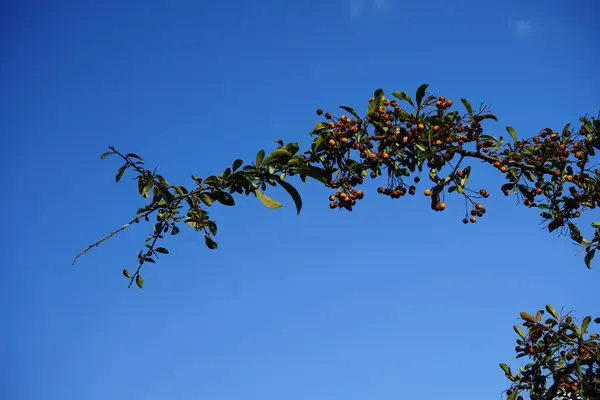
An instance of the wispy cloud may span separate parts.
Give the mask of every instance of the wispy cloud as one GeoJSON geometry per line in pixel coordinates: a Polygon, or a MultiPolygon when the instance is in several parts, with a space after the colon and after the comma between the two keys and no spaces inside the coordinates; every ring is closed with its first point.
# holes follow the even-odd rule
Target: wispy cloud
{"type": "MultiPolygon", "coordinates": [[[[365,7],[365,0],[350,0],[350,15],[352,18],[356,17],[361,14],[365,7]]],[[[374,8],[381,9],[385,8],[390,0],[368,0],[374,8]]]]}
{"type": "Polygon", "coordinates": [[[364,0],[350,0],[350,17],[354,17],[358,16],[364,7],[364,0]]]}
{"type": "Polygon", "coordinates": [[[531,36],[533,32],[533,28],[530,22],[523,20],[510,20],[509,23],[509,29],[516,35],[522,37],[531,36]]]}

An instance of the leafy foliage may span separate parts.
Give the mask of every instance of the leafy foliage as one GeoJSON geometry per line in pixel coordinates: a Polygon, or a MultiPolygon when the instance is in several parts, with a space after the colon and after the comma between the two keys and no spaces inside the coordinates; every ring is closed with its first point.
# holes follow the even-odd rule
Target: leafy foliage
{"type": "Polygon", "coordinates": [[[143,158],[134,153],[123,154],[112,147],[100,157],[119,156],[123,163],[115,175],[118,183],[128,169],[137,175],[139,195],[150,201],[137,211],[133,221],[100,241],[88,246],[78,257],[133,223],[155,218],[153,229],[138,257],[138,266],[133,274],[124,274],[130,281],[130,286],[137,281],[142,265],[168,253],[154,247],[165,234],[178,235],[181,221],[204,235],[208,249],[216,249],[217,224],[210,217],[208,210],[215,202],[227,206],[235,206],[234,194],[254,195],[267,207],[278,208],[283,205],[265,193],[268,187],[280,185],[291,197],[299,214],[303,205],[299,191],[286,179],[297,175],[304,183],[308,177],[336,190],[329,198],[329,208],[352,211],[365,192],[354,189],[368,179],[387,178],[387,182],[376,191],[393,199],[415,194],[422,173],[429,177],[431,184],[424,191],[435,211],[445,211],[444,193],[455,193],[464,198],[466,208],[463,223],[474,223],[487,212],[481,201],[490,195],[486,189],[474,190],[467,186],[473,167],[465,164],[470,160],[484,161],[501,173],[507,181],[500,189],[507,196],[514,194],[525,207],[539,209],[549,231],[569,235],[575,243],[585,249],[584,263],[589,267],[600,244],[600,222],[593,223],[594,235],[590,240],[584,238],[576,222],[582,213],[600,206],[600,173],[592,159],[600,148],[600,120],[585,116],[580,119],[581,127],[576,130],[568,124],[560,131],[545,128],[529,139],[519,140],[513,127],[506,127],[514,142],[506,145],[502,136],[496,137],[484,132],[483,122],[497,119],[484,104],[475,112],[468,99],[460,99],[466,114],[453,109],[453,100],[427,94],[428,84],[423,84],[417,89],[414,99],[404,92],[393,92],[393,96],[409,107],[404,109],[397,100],[386,98],[382,89],[376,90],[369,102],[366,116],[361,118],[353,108],[346,106],[339,107],[351,115],[337,116],[319,109],[316,114],[324,116],[324,121],[318,122],[310,133],[313,139],[310,149],[301,154],[297,143],[276,142],[279,146],[268,154],[263,149],[258,152],[254,163],[244,165],[242,160],[236,160],[219,175],[202,178],[192,176],[194,188],[170,184],[159,174],[144,168],[143,158]]]}
{"type": "MultiPolygon", "coordinates": [[[[218,248],[216,223],[207,210],[215,204],[235,206],[235,195],[254,195],[268,208],[280,208],[282,204],[265,193],[269,187],[280,185],[291,197],[299,214],[303,204],[300,194],[287,178],[298,176],[303,183],[310,178],[335,191],[329,195],[329,208],[351,211],[365,195],[362,189],[356,189],[367,179],[383,179],[387,182],[376,189],[379,194],[395,199],[416,194],[422,174],[430,180],[422,194],[429,197],[432,210],[440,212],[446,210],[445,193],[461,196],[465,202],[464,224],[474,223],[487,212],[482,202],[491,195],[486,189],[469,188],[469,178],[474,171],[469,162],[488,163],[507,180],[499,189],[506,196],[514,195],[523,206],[538,209],[549,231],[567,235],[585,251],[584,261],[588,269],[600,244],[600,222],[591,223],[593,237],[587,240],[576,223],[583,213],[600,206],[600,171],[593,159],[600,148],[600,119],[586,116],[580,118],[578,130],[568,124],[561,130],[546,128],[528,139],[520,139],[513,127],[505,127],[513,141],[507,144],[502,136],[497,137],[484,132],[484,122],[497,119],[486,105],[474,110],[468,99],[460,99],[465,112],[454,110],[452,100],[428,94],[428,84],[422,84],[413,97],[402,91],[392,93],[393,99],[386,98],[382,89],[376,90],[369,102],[364,118],[352,107],[340,106],[347,114],[337,116],[318,108],[317,115],[325,117],[309,132],[313,139],[309,149],[301,154],[298,144],[277,141],[278,147],[269,153],[259,150],[253,163],[245,164],[238,158],[218,176],[192,177],[192,187],[171,184],[159,174],[146,168],[142,158],[134,153],[124,154],[112,147],[100,157],[118,156],[123,163],[117,171],[115,179],[118,183],[128,170],[136,174],[138,192],[147,202],[130,222],[80,252],[74,260],[133,224],[143,220],[152,223],[151,231],[138,255],[138,265],[133,273],[126,268],[122,272],[129,282],[143,288],[142,267],[169,253],[167,249],[156,244],[167,235],[177,235],[183,222],[204,235],[206,247],[213,250],[218,248]]],[[[570,315],[559,315],[551,305],[535,314],[521,313],[522,327],[514,325],[517,336],[517,358],[528,357],[531,361],[514,373],[507,364],[499,364],[512,385],[505,392],[509,400],[522,400],[524,392],[532,399],[600,399],[600,334],[588,332],[592,323],[591,317],[585,317],[578,325],[570,315]]],[[[592,322],[600,325],[600,317],[592,322]]]]}
{"type": "MultiPolygon", "coordinates": [[[[510,388],[505,391],[508,400],[523,400],[522,392],[528,394],[530,399],[534,400],[567,398],[588,399],[600,399],[600,334],[588,332],[593,318],[587,315],[578,325],[569,313],[560,316],[550,304],[545,309],[537,312],[535,316],[522,312],[521,316],[523,329],[518,326],[514,326],[515,331],[519,336],[515,350],[517,354],[515,358],[528,357],[531,362],[519,367],[518,373],[514,373],[507,364],[500,364],[500,367],[511,382],[510,388]],[[549,315],[544,318],[545,310],[549,315]]],[[[594,325],[600,324],[600,318],[595,318],[594,325]]]]}

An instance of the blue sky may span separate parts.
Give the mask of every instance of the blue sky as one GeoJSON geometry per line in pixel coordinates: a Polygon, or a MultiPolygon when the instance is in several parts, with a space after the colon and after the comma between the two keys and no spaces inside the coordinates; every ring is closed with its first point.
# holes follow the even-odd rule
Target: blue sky
{"type": "Polygon", "coordinates": [[[398,0],[266,1],[35,1],[4,1],[0,24],[1,131],[4,143],[0,158],[5,174],[2,200],[4,257],[0,295],[3,321],[0,391],[8,399],[228,399],[261,400],[497,398],[507,383],[497,363],[514,361],[514,331],[519,311],[535,311],[548,303],[576,311],[577,315],[599,314],[600,304],[592,294],[598,285],[599,267],[588,271],[569,240],[543,232],[537,212],[520,208],[499,193],[500,179],[488,167],[476,168],[472,182],[491,191],[486,217],[474,225],[462,226],[462,201],[449,196],[445,213],[433,213],[422,196],[392,201],[369,190],[353,214],[328,210],[328,190],[313,184],[299,186],[306,205],[298,218],[286,193],[276,190],[269,194],[286,204],[281,210],[268,210],[254,198],[240,198],[235,208],[215,207],[211,214],[219,224],[219,251],[207,251],[202,237],[189,230],[167,244],[172,254],[144,270],[145,290],[127,289],[121,270],[132,265],[148,230],[138,225],[70,266],[73,256],[83,247],[126,222],[142,203],[130,179],[114,185],[115,160],[98,160],[108,145],[139,153],[172,182],[190,184],[189,176],[218,174],[237,157],[251,161],[259,148],[273,149],[272,140],[298,141],[306,147],[318,106],[331,111],[343,104],[363,109],[374,88],[412,92],[425,81],[436,95],[490,102],[501,121],[489,124],[489,133],[502,134],[509,124],[525,137],[548,125],[556,129],[586,113],[598,113],[598,29],[593,22],[600,9],[594,2],[531,1],[402,1],[398,0]]]}

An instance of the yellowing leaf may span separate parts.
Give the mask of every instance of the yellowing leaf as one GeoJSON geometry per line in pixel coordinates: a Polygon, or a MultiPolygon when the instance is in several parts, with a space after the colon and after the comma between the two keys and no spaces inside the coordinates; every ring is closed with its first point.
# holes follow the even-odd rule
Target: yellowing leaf
{"type": "Polygon", "coordinates": [[[536,321],[534,317],[529,314],[525,312],[521,312],[520,315],[522,319],[527,321],[535,323],[536,321]]]}
{"type": "Polygon", "coordinates": [[[256,194],[259,199],[263,204],[269,208],[275,209],[278,208],[282,207],[281,203],[265,195],[265,194],[258,190],[256,190],[256,194]]]}

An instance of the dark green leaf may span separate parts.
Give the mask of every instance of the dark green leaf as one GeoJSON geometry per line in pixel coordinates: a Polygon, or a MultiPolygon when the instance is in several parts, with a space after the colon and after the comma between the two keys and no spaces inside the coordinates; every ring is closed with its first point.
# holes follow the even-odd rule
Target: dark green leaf
{"type": "Polygon", "coordinates": [[[326,171],[322,169],[317,167],[310,166],[308,167],[303,167],[297,168],[293,171],[299,174],[310,177],[325,184],[328,184],[330,180],[330,176],[326,171]]]}
{"type": "Polygon", "coordinates": [[[506,129],[509,134],[510,134],[514,141],[515,142],[517,142],[517,134],[515,130],[511,126],[507,126],[506,129]]]}
{"type": "Polygon", "coordinates": [[[113,153],[111,152],[106,152],[102,154],[101,153],[100,159],[104,159],[113,153]]]}
{"type": "Polygon", "coordinates": [[[205,178],[203,182],[205,186],[217,186],[219,181],[218,182],[218,178],[215,176],[210,176],[206,178],[205,178]]]}
{"type": "Polygon", "coordinates": [[[410,96],[403,92],[399,91],[397,92],[393,92],[392,95],[397,98],[401,100],[407,101],[410,104],[414,106],[414,104],[410,96]]]}
{"type": "Polygon", "coordinates": [[[122,270],[123,275],[127,278],[131,278],[131,275],[129,271],[127,270],[129,269],[123,269],[123,272],[122,270]]]}
{"type": "Polygon", "coordinates": [[[138,155],[134,153],[129,153],[125,156],[128,158],[133,158],[141,160],[143,159],[138,155]]]}
{"type": "Polygon", "coordinates": [[[234,171],[235,171],[243,164],[243,160],[239,159],[236,159],[233,164],[232,169],[234,171]]]}
{"type": "Polygon", "coordinates": [[[592,227],[597,229],[600,228],[600,222],[593,222],[591,225],[592,227]]]}
{"type": "Polygon", "coordinates": [[[124,173],[127,166],[125,165],[118,169],[115,179],[116,179],[117,184],[120,181],[124,173]]]}
{"type": "Polygon", "coordinates": [[[289,183],[283,180],[279,177],[275,175],[275,180],[289,193],[293,200],[295,204],[297,210],[297,214],[300,214],[300,212],[302,208],[302,201],[301,197],[299,193],[295,187],[289,183]]]}
{"type": "Polygon", "coordinates": [[[558,228],[563,226],[564,224],[564,220],[561,218],[557,218],[555,219],[549,223],[548,228],[549,232],[552,232],[558,228]]]}
{"type": "Polygon", "coordinates": [[[235,202],[233,198],[229,193],[218,190],[212,193],[212,197],[222,204],[228,206],[234,206],[235,202]]]}
{"type": "Polygon", "coordinates": [[[354,109],[350,107],[346,106],[340,106],[340,108],[348,112],[353,116],[358,119],[360,119],[360,118],[354,109]]]}
{"type": "Polygon", "coordinates": [[[144,284],[144,282],[142,276],[138,274],[136,277],[136,284],[140,289],[143,288],[144,284]]]}
{"type": "Polygon", "coordinates": [[[423,84],[417,89],[416,94],[416,98],[417,106],[420,107],[421,105],[421,103],[426,93],[426,90],[429,85],[427,84],[423,84]]]}
{"type": "Polygon", "coordinates": [[[480,120],[491,119],[497,121],[498,121],[497,117],[495,115],[491,114],[482,114],[484,115],[480,115],[479,118],[480,120]]]}
{"type": "Polygon", "coordinates": [[[262,164],[266,166],[272,164],[284,165],[293,157],[286,149],[280,148],[270,153],[264,160],[262,164]]]}
{"type": "Polygon", "coordinates": [[[205,241],[206,245],[209,249],[213,250],[218,248],[218,244],[211,238],[207,235],[205,235],[205,241]]]}
{"type": "Polygon", "coordinates": [[[469,101],[469,100],[463,98],[461,101],[467,111],[468,114],[471,119],[473,119],[473,112],[472,107],[469,101]]]}
{"type": "Polygon", "coordinates": [[[173,196],[167,188],[163,187],[159,187],[158,190],[159,193],[162,198],[168,203],[172,202],[173,200],[173,196]]]}
{"type": "Polygon", "coordinates": [[[162,247],[159,247],[154,250],[158,253],[165,254],[169,254],[169,252],[166,248],[162,247]]]}
{"type": "Polygon", "coordinates": [[[595,255],[596,250],[594,249],[590,251],[587,251],[584,261],[588,269],[591,269],[591,262],[595,255]]]}

